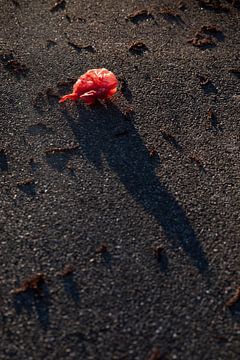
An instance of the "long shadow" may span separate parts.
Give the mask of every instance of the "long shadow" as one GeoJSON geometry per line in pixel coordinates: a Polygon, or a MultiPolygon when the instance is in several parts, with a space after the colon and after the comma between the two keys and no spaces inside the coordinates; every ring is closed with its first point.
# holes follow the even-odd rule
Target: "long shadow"
{"type": "Polygon", "coordinates": [[[43,330],[47,331],[50,323],[49,316],[50,296],[49,291],[46,285],[43,285],[41,291],[41,295],[31,290],[21,294],[17,294],[14,298],[13,304],[16,312],[19,316],[22,312],[26,311],[29,316],[33,316],[35,315],[41,326],[43,330]]]}
{"type": "Polygon", "coordinates": [[[132,121],[127,121],[123,113],[111,103],[105,107],[99,105],[91,109],[87,109],[77,104],[78,111],[76,116],[71,115],[66,109],[62,109],[63,114],[67,120],[80,146],[80,150],[87,159],[99,170],[101,170],[101,157],[104,156],[109,166],[118,176],[120,180],[128,191],[136,201],[142,205],[146,212],[152,215],[163,229],[166,236],[173,246],[177,248],[180,246],[190,258],[193,264],[198,268],[200,272],[204,272],[208,270],[208,261],[203,251],[200,243],[183,209],[174,197],[165,187],[155,173],[156,162],[150,158],[149,153],[132,121]],[[122,137],[117,135],[122,133],[122,137]]]}

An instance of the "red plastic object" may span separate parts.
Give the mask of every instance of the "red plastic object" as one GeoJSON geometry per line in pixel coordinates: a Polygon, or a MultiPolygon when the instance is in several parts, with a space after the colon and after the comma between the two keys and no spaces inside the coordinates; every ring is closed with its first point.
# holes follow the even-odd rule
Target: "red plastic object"
{"type": "Polygon", "coordinates": [[[118,81],[115,75],[110,71],[104,68],[94,69],[88,71],[79,78],[73,87],[73,92],[62,97],[59,101],[61,103],[69,99],[75,101],[79,99],[83,100],[87,105],[91,105],[98,99],[106,99],[114,95],[117,91],[118,81]]]}

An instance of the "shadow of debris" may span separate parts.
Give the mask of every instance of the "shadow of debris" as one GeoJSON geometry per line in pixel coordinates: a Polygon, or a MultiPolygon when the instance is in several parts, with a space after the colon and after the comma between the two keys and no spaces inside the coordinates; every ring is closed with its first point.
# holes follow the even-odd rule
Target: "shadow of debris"
{"type": "Polygon", "coordinates": [[[28,291],[17,294],[14,296],[14,300],[13,302],[17,315],[19,315],[25,311],[30,317],[35,316],[43,329],[46,331],[48,330],[50,322],[49,319],[49,314],[50,296],[49,291],[46,285],[41,285],[41,293],[37,293],[36,291],[29,289],[28,291]]]}
{"type": "Polygon", "coordinates": [[[64,289],[67,295],[72,298],[75,303],[79,304],[80,302],[80,297],[78,287],[76,282],[74,279],[74,278],[73,274],[69,274],[68,276],[64,277],[62,281],[63,281],[64,289]]]}
{"type": "Polygon", "coordinates": [[[173,196],[160,181],[155,172],[155,163],[151,161],[149,153],[132,121],[126,121],[124,114],[112,103],[108,103],[107,107],[102,106],[94,107],[90,109],[77,105],[77,111],[73,117],[64,107],[62,113],[68,122],[80,146],[80,150],[88,160],[92,164],[99,170],[101,170],[103,155],[112,171],[117,174],[119,179],[126,189],[137,202],[144,208],[146,212],[153,216],[164,231],[166,236],[173,247],[181,247],[201,273],[208,270],[208,261],[204,253],[200,243],[188,219],[184,210],[173,196]],[[126,134],[125,136],[115,137],[116,129],[126,134]]]}
{"type": "Polygon", "coordinates": [[[25,184],[18,184],[18,186],[19,190],[25,193],[28,197],[32,197],[32,198],[36,196],[37,192],[36,191],[36,187],[35,183],[27,183],[25,184]]]}
{"type": "Polygon", "coordinates": [[[2,150],[4,149],[0,150],[0,171],[8,171],[8,159],[6,154],[4,150],[2,150]]]}

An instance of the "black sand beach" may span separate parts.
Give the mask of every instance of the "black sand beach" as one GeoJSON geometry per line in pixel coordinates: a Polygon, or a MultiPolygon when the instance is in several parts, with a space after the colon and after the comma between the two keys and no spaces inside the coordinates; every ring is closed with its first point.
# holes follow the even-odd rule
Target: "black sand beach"
{"type": "Polygon", "coordinates": [[[1,200],[0,235],[0,359],[89,359],[110,360],[117,359],[156,360],[160,359],[221,360],[238,360],[240,348],[239,306],[240,162],[239,148],[240,120],[240,6],[239,1],[160,1],[0,0],[0,73],[1,81],[0,162],[1,200]],[[89,107],[82,102],[58,104],[59,97],[68,93],[79,76],[88,70],[102,66],[114,72],[120,81],[119,93],[108,102],[89,107]]]}

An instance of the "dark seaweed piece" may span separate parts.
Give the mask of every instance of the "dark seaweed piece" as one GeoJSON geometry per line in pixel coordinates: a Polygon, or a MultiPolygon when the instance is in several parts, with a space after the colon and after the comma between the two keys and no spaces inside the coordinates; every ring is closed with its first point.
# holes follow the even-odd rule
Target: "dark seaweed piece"
{"type": "Polygon", "coordinates": [[[200,85],[203,86],[205,86],[209,84],[210,82],[209,78],[208,78],[204,75],[197,74],[196,76],[198,77],[200,81],[200,85]]]}
{"type": "Polygon", "coordinates": [[[199,32],[197,32],[194,38],[188,40],[187,42],[196,47],[203,48],[207,48],[216,46],[216,44],[212,37],[210,36],[204,35],[206,34],[202,34],[199,32]]]}
{"type": "Polygon", "coordinates": [[[182,151],[182,147],[177,141],[173,135],[168,133],[164,130],[160,130],[161,133],[163,137],[167,142],[175,147],[178,151],[182,151]]]}
{"type": "Polygon", "coordinates": [[[210,10],[218,12],[229,12],[230,10],[230,8],[224,5],[223,5],[221,0],[198,0],[199,6],[207,10],[210,10]]]}
{"type": "Polygon", "coordinates": [[[153,348],[149,354],[147,358],[147,360],[159,360],[163,359],[162,355],[159,349],[160,348],[153,348]]]}
{"type": "Polygon", "coordinates": [[[46,155],[49,155],[59,153],[73,152],[73,151],[78,149],[79,148],[79,144],[72,144],[74,145],[70,145],[65,147],[58,147],[50,148],[45,150],[46,155]]]}
{"type": "Polygon", "coordinates": [[[154,156],[158,155],[158,153],[156,149],[156,147],[155,149],[154,147],[149,150],[149,155],[150,157],[154,157],[154,156]]]}
{"type": "Polygon", "coordinates": [[[219,126],[218,121],[216,116],[212,110],[211,107],[208,111],[207,116],[209,123],[210,121],[211,128],[214,128],[216,130],[222,130],[221,126],[219,126]]]}
{"type": "Polygon", "coordinates": [[[5,68],[10,71],[17,75],[20,75],[25,76],[29,70],[25,64],[23,64],[15,58],[13,53],[10,49],[10,51],[2,52],[0,54],[0,59],[3,63],[5,68]]]}
{"type": "Polygon", "coordinates": [[[151,10],[145,9],[140,9],[142,10],[137,10],[129,14],[126,18],[126,20],[129,20],[136,24],[137,24],[145,20],[145,21],[151,19],[152,19],[153,21],[154,17],[150,11],[151,10]]]}
{"type": "Polygon", "coordinates": [[[77,51],[79,52],[83,50],[93,53],[96,52],[96,48],[95,50],[94,46],[90,45],[80,45],[75,43],[71,41],[68,41],[68,44],[72,47],[77,51]]]}
{"type": "Polygon", "coordinates": [[[18,288],[16,288],[10,292],[13,294],[16,295],[29,291],[30,289],[38,294],[42,293],[41,292],[41,286],[45,281],[45,277],[43,273],[36,273],[31,276],[23,281],[18,288]]]}
{"type": "Polygon", "coordinates": [[[11,1],[15,6],[20,8],[20,4],[19,1],[15,0],[11,0],[11,1]]]}
{"type": "Polygon", "coordinates": [[[127,99],[130,103],[132,99],[132,93],[128,86],[128,83],[126,79],[122,78],[118,78],[120,85],[120,89],[119,89],[120,91],[126,99],[127,99]]]}
{"type": "Polygon", "coordinates": [[[137,42],[132,43],[129,48],[129,51],[134,54],[143,55],[144,52],[148,51],[148,47],[146,46],[144,42],[140,41],[135,41],[137,42]]]}
{"type": "Polygon", "coordinates": [[[73,266],[69,264],[66,264],[63,269],[63,270],[57,273],[57,275],[62,277],[66,277],[72,274],[74,271],[75,270],[73,266]]]}
{"type": "Polygon", "coordinates": [[[5,65],[6,68],[11,71],[18,75],[22,75],[25,76],[29,69],[28,69],[26,65],[21,63],[17,60],[9,60],[5,65]]]}
{"type": "Polygon", "coordinates": [[[225,305],[226,307],[231,308],[237,304],[240,300],[240,287],[238,287],[233,295],[230,299],[226,301],[225,305]]]}

